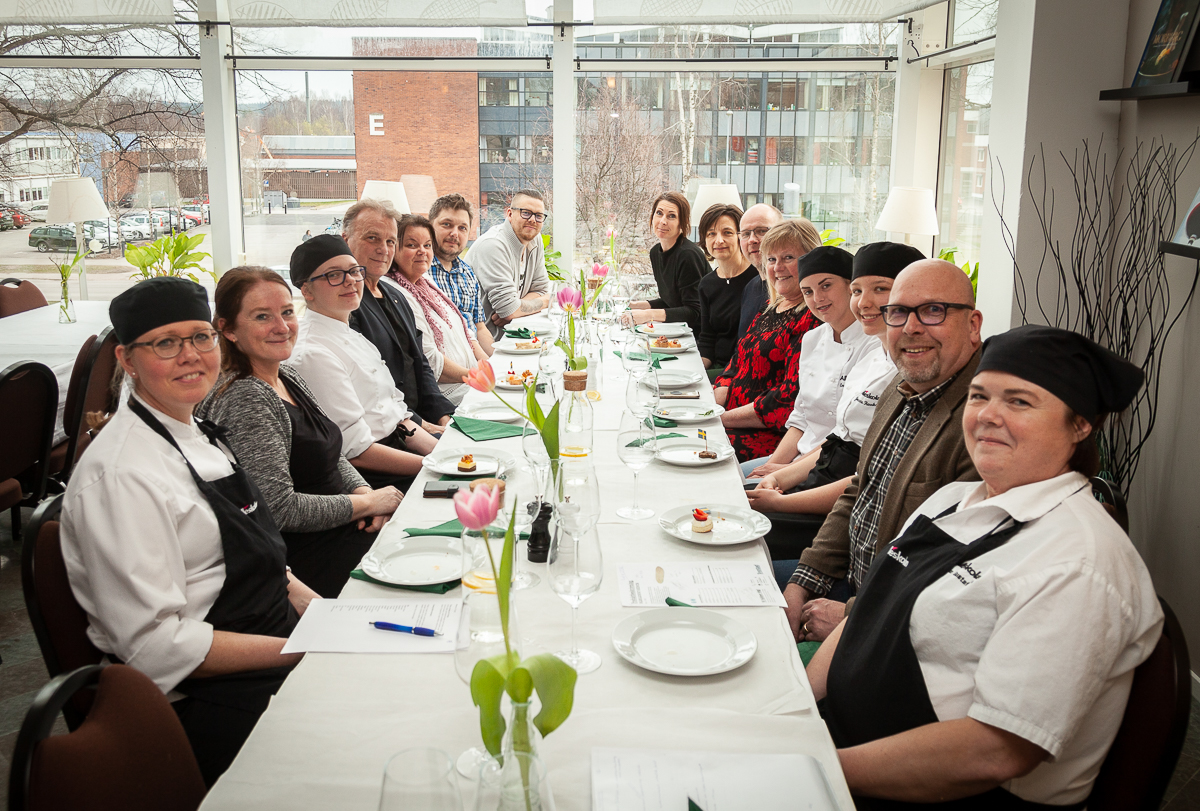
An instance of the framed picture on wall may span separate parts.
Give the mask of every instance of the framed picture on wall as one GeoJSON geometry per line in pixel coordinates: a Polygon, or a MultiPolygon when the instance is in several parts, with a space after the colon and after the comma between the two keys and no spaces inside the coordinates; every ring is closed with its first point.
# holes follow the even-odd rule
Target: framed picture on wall
{"type": "Polygon", "coordinates": [[[1171,242],[1183,245],[1200,247],[1200,189],[1196,194],[1191,203],[1183,213],[1180,226],[1171,242]]]}
{"type": "Polygon", "coordinates": [[[1189,50],[1192,46],[1200,14],[1200,0],[1162,0],[1161,4],[1132,84],[1133,87],[1160,85],[1179,81],[1180,73],[1189,50]]]}

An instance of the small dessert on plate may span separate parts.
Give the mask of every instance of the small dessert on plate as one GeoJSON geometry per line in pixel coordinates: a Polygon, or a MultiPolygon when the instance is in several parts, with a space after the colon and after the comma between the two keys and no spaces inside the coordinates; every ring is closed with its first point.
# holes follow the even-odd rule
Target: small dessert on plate
{"type": "Polygon", "coordinates": [[[532,341],[526,342],[517,342],[514,347],[519,350],[531,350],[537,348],[536,339],[532,341]]]}
{"type": "Polygon", "coordinates": [[[457,470],[461,473],[472,473],[478,469],[472,454],[464,454],[457,464],[457,470]]]}
{"type": "Polygon", "coordinates": [[[683,345],[678,341],[672,340],[664,336],[662,336],[655,339],[651,344],[652,347],[659,348],[679,348],[683,345]]]}
{"type": "Polygon", "coordinates": [[[698,452],[698,457],[701,459],[712,459],[714,460],[718,458],[717,453],[706,449],[706,450],[698,452]]]}
{"type": "Polygon", "coordinates": [[[692,514],[691,531],[698,533],[706,533],[713,531],[713,522],[709,514],[704,510],[698,508],[693,510],[692,514]]]}

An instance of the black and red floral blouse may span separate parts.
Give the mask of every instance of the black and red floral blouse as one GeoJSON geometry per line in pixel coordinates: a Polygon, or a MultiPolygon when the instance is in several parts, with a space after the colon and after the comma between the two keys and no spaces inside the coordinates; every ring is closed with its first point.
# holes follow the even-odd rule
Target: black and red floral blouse
{"type": "Polygon", "coordinates": [[[798,390],[801,341],[804,334],[822,323],[803,304],[781,312],[770,308],[756,317],[744,337],[739,341],[733,357],[724,371],[714,383],[714,387],[729,386],[729,392],[725,405],[727,411],[753,402],[755,412],[766,427],[762,429],[726,429],[740,462],[771,455],[785,432],[785,424],[794,406],[798,390]]]}

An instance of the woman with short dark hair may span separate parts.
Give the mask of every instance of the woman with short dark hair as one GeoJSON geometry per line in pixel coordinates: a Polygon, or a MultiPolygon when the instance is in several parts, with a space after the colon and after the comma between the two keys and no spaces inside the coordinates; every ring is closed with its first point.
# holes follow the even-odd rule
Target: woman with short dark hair
{"type": "Polygon", "coordinates": [[[715,271],[702,277],[698,288],[700,307],[700,330],[696,337],[698,350],[705,368],[723,370],[737,346],[742,294],[748,282],[758,277],[756,269],[741,251],[738,234],[739,225],[743,212],[738,206],[718,204],[709,207],[701,218],[699,226],[700,239],[707,257],[716,261],[715,271]]]}
{"type": "Polygon", "coordinates": [[[654,321],[685,322],[694,333],[700,332],[699,282],[711,269],[702,250],[686,236],[690,229],[690,206],[685,196],[678,191],[668,191],[657,196],[651,206],[650,226],[657,243],[650,249],[650,258],[658,293],[656,299],[630,302],[630,311],[622,316],[622,323],[627,326],[639,325],[654,321]]]}

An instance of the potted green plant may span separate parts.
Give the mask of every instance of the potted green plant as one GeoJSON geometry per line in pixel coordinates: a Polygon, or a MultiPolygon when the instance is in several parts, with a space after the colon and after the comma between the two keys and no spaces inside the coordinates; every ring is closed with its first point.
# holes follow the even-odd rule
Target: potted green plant
{"type": "Polygon", "coordinates": [[[200,260],[210,257],[209,253],[194,251],[204,241],[205,235],[187,236],[184,232],[173,236],[166,235],[153,242],[143,246],[128,245],[124,256],[138,271],[130,277],[142,280],[159,276],[186,277],[198,283],[200,278],[192,271],[208,273],[216,283],[217,279],[216,272],[200,266],[200,260]]]}

